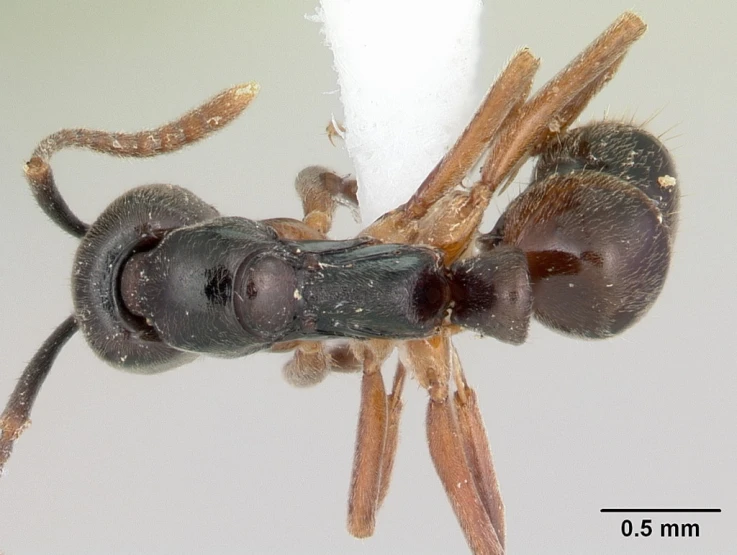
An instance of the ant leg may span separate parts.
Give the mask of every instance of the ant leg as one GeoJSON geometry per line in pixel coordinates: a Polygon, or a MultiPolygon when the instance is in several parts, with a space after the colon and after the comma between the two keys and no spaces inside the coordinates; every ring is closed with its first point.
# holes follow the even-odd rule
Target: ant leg
{"type": "Polygon", "coordinates": [[[510,181],[527,156],[537,153],[546,142],[566,129],[580,114],[594,95],[614,76],[630,46],[642,36],[646,29],[646,25],[639,16],[631,12],[626,12],[619,18],[529,100],[515,116],[507,122],[492,147],[482,170],[481,182],[474,187],[473,193],[487,202],[502,181],[510,181]]]}
{"type": "Polygon", "coordinates": [[[490,89],[470,123],[450,150],[429,174],[408,202],[383,216],[366,229],[364,234],[377,238],[385,242],[414,242],[417,229],[417,223],[433,206],[441,197],[461,183],[464,176],[470,171],[509,116],[517,111],[529,94],[534,76],[539,66],[539,60],[526,48],[516,54],[490,89]]]}
{"type": "Polygon", "coordinates": [[[381,472],[381,478],[378,498],[377,503],[377,508],[381,506],[388,492],[398,444],[399,434],[399,425],[403,404],[401,398],[406,376],[406,370],[404,365],[399,361],[395,374],[391,392],[387,399],[388,409],[388,420],[386,437],[381,472]]]}
{"type": "MultiPolygon", "coordinates": [[[[448,334],[427,339],[408,341],[401,355],[420,383],[430,394],[427,416],[427,429],[429,448],[436,470],[471,549],[474,554],[503,555],[504,549],[500,538],[504,535],[496,527],[500,521],[494,511],[488,512],[485,485],[480,485],[476,480],[489,478],[479,471],[474,453],[489,447],[485,442],[481,442],[475,436],[464,431],[464,424],[458,422],[467,415],[457,415],[449,398],[449,384],[452,362],[452,346],[448,334]]],[[[479,415],[474,433],[484,430],[479,415]]]]}
{"type": "Polygon", "coordinates": [[[74,316],[70,316],[56,328],[43,344],[28,364],[13,392],[0,418],[0,476],[12,451],[14,443],[30,422],[30,412],[36,397],[56,357],[64,345],[78,329],[78,324],[74,316]]]}
{"type": "MultiPolygon", "coordinates": [[[[384,408],[385,416],[375,419],[377,409],[381,414],[380,404],[374,401],[380,390],[383,394],[383,382],[377,364],[364,362],[365,369],[362,390],[362,407],[359,422],[357,443],[349,506],[349,529],[354,536],[361,537],[370,536],[373,532],[375,513],[387,494],[398,442],[398,432],[402,406],[401,396],[406,376],[405,366],[400,363],[396,371],[391,392],[386,398],[384,408]],[[383,436],[383,449],[378,453],[366,446],[375,438],[383,436]],[[379,480],[378,484],[374,484],[374,478],[379,480]],[[378,493],[373,492],[376,486],[378,493]]],[[[329,371],[350,372],[359,370],[360,364],[349,344],[345,343],[327,347],[323,342],[304,341],[274,346],[273,351],[295,348],[294,358],[283,368],[284,376],[289,383],[299,387],[310,386],[322,381],[329,371]]],[[[388,355],[387,346],[382,346],[379,358],[383,361],[388,355]]]]}
{"type": "Polygon", "coordinates": [[[381,475],[384,464],[385,448],[387,436],[388,405],[381,371],[381,365],[393,347],[393,343],[386,341],[372,341],[363,348],[363,358],[364,370],[361,389],[361,404],[349,497],[347,526],[349,533],[359,538],[372,536],[375,526],[375,518],[381,486],[381,475]]]}
{"type": "Polygon", "coordinates": [[[591,99],[614,75],[629,47],[644,33],[646,26],[636,14],[628,12],[624,14],[527,102],[512,111],[493,140],[481,172],[481,180],[474,185],[470,192],[454,192],[446,196],[421,223],[415,242],[427,243],[442,249],[446,254],[446,263],[451,263],[465,251],[473,238],[491,198],[501,184],[510,182],[529,155],[538,153],[544,145],[568,127],[582,111],[591,99]]]}
{"type": "Polygon", "coordinates": [[[83,148],[102,153],[124,157],[150,157],[175,151],[206,137],[235,119],[248,105],[258,92],[259,88],[255,82],[230,88],[199,107],[185,114],[177,120],[155,129],[131,133],[114,133],[84,129],[67,129],[54,133],[41,141],[24,167],[25,175],[38,204],[51,219],[67,232],[77,237],[82,237],[90,227],[74,215],[62,197],[56,185],[50,165],[50,158],[56,152],[65,148],[83,148]]]}
{"type": "Polygon", "coordinates": [[[297,343],[293,357],[283,368],[282,372],[286,381],[295,387],[309,387],[322,381],[329,372],[355,372],[361,369],[361,363],[355,356],[348,343],[342,343],[335,345],[327,345],[319,341],[302,341],[297,343]]]}
{"type": "Polygon", "coordinates": [[[275,218],[262,221],[272,227],[282,239],[299,240],[316,240],[325,239],[332,225],[333,215],[338,205],[347,206],[358,220],[357,183],[355,179],[347,177],[341,177],[323,166],[311,166],[302,170],[295,180],[295,187],[303,205],[304,219],[301,221],[290,218],[275,218]]]}
{"type": "Polygon", "coordinates": [[[348,207],[356,218],[358,214],[357,183],[354,178],[340,176],[321,166],[311,166],[302,170],[298,175],[295,181],[296,190],[303,203],[304,218],[303,222],[323,235],[327,234],[330,230],[334,213],[338,205],[343,205],[348,207]]]}
{"type": "Polygon", "coordinates": [[[505,549],[505,510],[483,420],[479,409],[475,392],[467,383],[455,348],[451,346],[452,350],[451,358],[452,372],[453,376],[456,381],[456,391],[454,395],[454,406],[467,460],[469,464],[479,495],[498,537],[501,547],[505,549]]]}

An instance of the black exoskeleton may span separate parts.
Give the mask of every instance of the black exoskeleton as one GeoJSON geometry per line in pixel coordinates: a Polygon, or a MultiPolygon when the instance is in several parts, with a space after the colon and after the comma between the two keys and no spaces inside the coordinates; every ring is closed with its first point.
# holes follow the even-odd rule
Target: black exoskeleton
{"type": "Polygon", "coordinates": [[[175,186],[153,185],[136,188],[114,201],[91,226],[77,251],[72,284],[75,309],[82,332],[98,355],[113,366],[141,373],[159,372],[190,361],[197,354],[236,357],[262,350],[282,341],[331,337],[419,339],[435,332],[453,305],[459,304],[452,321],[506,341],[521,342],[526,334],[530,301],[530,288],[522,252],[494,252],[444,268],[440,252],[428,247],[398,244],[379,244],[366,238],[343,241],[282,241],[269,225],[243,218],[221,217],[214,209],[188,191],[175,186]],[[518,310],[510,313],[503,301],[511,295],[518,310]],[[494,266],[503,268],[494,279],[494,266]],[[499,311],[498,320],[488,314],[499,311]]]}

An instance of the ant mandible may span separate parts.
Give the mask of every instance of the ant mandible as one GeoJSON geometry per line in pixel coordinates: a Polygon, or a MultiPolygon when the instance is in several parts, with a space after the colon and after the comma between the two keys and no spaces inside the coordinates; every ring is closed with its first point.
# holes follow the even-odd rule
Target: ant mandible
{"type": "Polygon", "coordinates": [[[74,216],[57,189],[48,160],[57,151],[72,146],[124,157],[148,157],[171,152],[202,139],[239,116],[259,90],[254,83],[231,88],[171,124],[133,134],[65,129],[42,140],[24,169],[37,203],[58,226],[81,240],[73,265],[72,288],[74,311],[47,339],[25,370],[0,419],[0,470],[29,419],[32,404],[60,349],[79,328],[97,356],[122,371],[151,374],[175,368],[203,354],[233,358],[264,350],[296,352],[285,368],[286,379],[297,386],[317,383],[331,371],[363,371],[360,414],[349,503],[348,530],[358,538],[372,535],[376,511],[386,495],[397,444],[402,389],[408,369],[429,394],[427,428],[431,457],[473,553],[504,553],[504,511],[482,419],[451,342],[451,335],[466,328],[516,345],[525,341],[532,314],[552,329],[577,336],[601,338],[618,334],[636,322],[655,301],[667,276],[679,199],[673,160],[659,140],[636,126],[607,120],[568,130],[593,96],[612,78],[628,49],[646,28],[638,16],[627,12],[528,101],[538,61],[526,48],[515,55],[488,93],[466,130],[406,203],[378,219],[353,240],[327,240],[337,204],[357,207],[356,182],[316,166],[300,172],[295,185],[304,205],[304,220],[283,218],[260,221],[220,216],[217,210],[181,187],[157,184],[138,187],[117,198],[90,226],[74,216]],[[531,184],[508,207],[490,233],[478,235],[481,218],[493,194],[512,180],[524,160],[537,156],[531,184]],[[380,368],[394,348],[399,348],[399,362],[390,394],[386,395],[380,368]],[[480,180],[467,191],[457,186],[487,149],[480,180]]]}

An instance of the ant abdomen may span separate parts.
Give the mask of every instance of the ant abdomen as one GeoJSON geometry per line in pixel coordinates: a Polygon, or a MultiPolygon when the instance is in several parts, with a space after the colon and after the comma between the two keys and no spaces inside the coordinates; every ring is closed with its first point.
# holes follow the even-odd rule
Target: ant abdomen
{"type": "Polygon", "coordinates": [[[637,126],[613,121],[599,121],[567,131],[560,141],[553,142],[539,157],[533,173],[533,183],[553,174],[568,174],[585,170],[596,171],[614,176],[641,189],[660,211],[666,224],[671,228],[671,238],[675,233],[679,200],[674,161],[659,139],[637,126]]]}
{"type": "Polygon", "coordinates": [[[507,209],[490,234],[481,238],[481,245],[492,248],[500,244],[516,246],[526,254],[532,286],[534,314],[541,322],[558,331],[591,338],[603,338],[619,333],[635,323],[651,306],[661,291],[669,266],[672,242],[677,220],[678,194],[673,163],[664,146],[653,136],[630,125],[604,121],[567,132],[542,155],[534,173],[535,180],[507,209]]]}

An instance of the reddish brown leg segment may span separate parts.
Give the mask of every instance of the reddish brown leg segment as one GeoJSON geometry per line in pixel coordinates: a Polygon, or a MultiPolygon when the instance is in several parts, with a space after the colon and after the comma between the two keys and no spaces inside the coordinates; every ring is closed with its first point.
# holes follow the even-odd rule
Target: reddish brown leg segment
{"type": "Polygon", "coordinates": [[[475,391],[467,385],[455,346],[451,346],[450,360],[451,364],[451,371],[456,384],[456,391],[454,395],[454,407],[464,447],[466,457],[480,497],[499,539],[501,546],[505,548],[505,511],[486,431],[478,405],[475,391]]]}
{"type": "Polygon", "coordinates": [[[450,339],[450,334],[424,340],[408,341],[402,356],[417,378],[421,385],[427,389],[430,397],[427,415],[427,433],[431,456],[438,474],[470,547],[474,553],[500,555],[505,552],[484,499],[485,491],[477,486],[476,480],[486,478],[474,467],[477,463],[475,458],[469,458],[469,453],[489,447],[485,440],[481,442],[471,434],[464,432],[457,419],[449,394],[451,371],[454,364],[454,352],[450,339]],[[470,442],[478,442],[470,447],[470,442]]]}
{"type": "Polygon", "coordinates": [[[276,230],[280,237],[284,239],[301,240],[316,240],[325,239],[332,226],[334,213],[338,205],[343,205],[349,208],[357,220],[358,218],[357,184],[355,179],[339,176],[328,169],[321,166],[311,166],[302,170],[295,180],[295,188],[302,202],[304,217],[302,221],[289,218],[276,218],[263,221],[276,230]]]}
{"type": "Polygon", "coordinates": [[[406,377],[406,370],[403,364],[400,362],[395,373],[391,394],[388,397],[388,418],[387,433],[383,458],[380,487],[377,506],[381,506],[388,492],[398,444],[399,434],[399,426],[403,405],[401,397],[406,377]]]}
{"type": "Polygon", "coordinates": [[[306,341],[299,344],[295,349],[293,356],[285,365],[282,371],[284,379],[291,385],[298,387],[308,387],[319,383],[326,377],[330,370],[330,362],[323,345],[319,342],[306,341]]]}
{"type": "Polygon", "coordinates": [[[294,356],[283,368],[283,375],[286,381],[292,385],[299,387],[309,387],[322,381],[329,372],[355,372],[361,370],[361,364],[356,358],[348,344],[341,344],[328,346],[321,342],[313,341],[303,341],[296,344],[294,356]]]}
{"type": "MultiPolygon", "coordinates": [[[[492,196],[501,186],[513,179],[522,163],[548,141],[567,128],[593,97],[614,74],[627,50],[645,30],[645,25],[636,14],[626,13],[526,103],[522,103],[526,95],[518,98],[516,103],[510,105],[507,114],[491,143],[491,147],[481,172],[481,180],[475,184],[470,193],[451,191],[437,201],[414,229],[382,230],[386,233],[392,232],[398,237],[405,233],[412,241],[433,245],[445,251],[445,263],[452,263],[468,248],[492,196]]],[[[447,161],[443,160],[406,206],[422,207],[428,191],[425,184],[435,182],[434,172],[443,175],[439,168],[447,161]]],[[[448,156],[451,163],[455,162],[455,147],[448,156]]],[[[477,125],[475,119],[470,124],[469,129],[477,125]]],[[[452,188],[456,183],[445,183],[452,188]]]]}
{"type": "Polygon", "coordinates": [[[500,128],[509,115],[522,105],[530,92],[534,76],[539,68],[539,60],[527,49],[523,49],[514,55],[507,66],[488,92],[470,123],[452,148],[426,178],[403,209],[413,220],[423,216],[432,205],[451,188],[456,186],[477,162],[484,150],[489,147],[490,141],[500,128]]]}
{"type": "Polygon", "coordinates": [[[357,183],[355,179],[339,176],[333,172],[321,166],[311,166],[302,170],[298,175],[295,181],[296,190],[302,201],[304,214],[304,223],[324,235],[328,233],[332,225],[333,215],[338,204],[349,207],[356,215],[358,210],[357,183]]]}
{"type": "Polygon", "coordinates": [[[465,455],[465,447],[450,402],[431,400],[428,407],[427,420],[428,441],[433,462],[463,531],[474,555],[502,555],[504,550],[477,489],[465,455]]]}
{"type": "Polygon", "coordinates": [[[365,230],[364,234],[388,242],[413,242],[418,220],[423,217],[438,199],[457,186],[487,148],[490,140],[497,132],[509,115],[523,103],[529,93],[534,75],[540,63],[528,50],[522,50],[515,55],[487,94],[471,122],[453,147],[430,173],[407,203],[388,213],[365,230]]]}
{"type": "Polygon", "coordinates": [[[490,152],[482,170],[482,185],[476,188],[483,199],[490,197],[501,182],[512,178],[524,157],[535,149],[551,135],[564,131],[582,111],[594,95],[611,79],[628,49],[646,31],[646,26],[639,16],[631,12],[626,12],[528,101],[515,117],[506,122],[490,152]]]}
{"type": "Polygon", "coordinates": [[[353,536],[361,538],[372,536],[375,526],[375,517],[379,495],[382,466],[387,433],[387,399],[379,366],[371,356],[364,359],[364,372],[361,389],[361,403],[348,508],[348,530],[353,536]]]}
{"type": "Polygon", "coordinates": [[[466,457],[471,473],[482,503],[497,535],[501,547],[505,548],[505,512],[488,440],[475,393],[470,387],[466,386],[464,391],[456,391],[454,395],[454,405],[466,457]]]}

